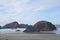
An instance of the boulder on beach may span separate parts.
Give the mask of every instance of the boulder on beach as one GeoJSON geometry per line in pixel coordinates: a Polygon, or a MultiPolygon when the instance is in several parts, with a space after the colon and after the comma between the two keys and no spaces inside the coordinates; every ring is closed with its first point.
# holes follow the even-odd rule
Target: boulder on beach
{"type": "Polygon", "coordinates": [[[15,31],[19,31],[21,30],[17,30],[15,31]]]}
{"type": "Polygon", "coordinates": [[[2,27],[4,28],[15,28],[19,27],[18,21],[17,23],[16,21],[11,23],[5,25],[5,26],[2,27]]]}

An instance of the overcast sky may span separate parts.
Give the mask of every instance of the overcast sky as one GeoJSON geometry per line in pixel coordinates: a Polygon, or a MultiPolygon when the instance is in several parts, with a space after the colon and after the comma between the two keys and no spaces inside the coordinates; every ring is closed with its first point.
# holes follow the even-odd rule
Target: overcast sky
{"type": "Polygon", "coordinates": [[[4,25],[11,22],[16,21],[20,23],[29,24],[35,24],[37,21],[44,20],[52,22],[54,24],[60,24],[60,0],[0,0],[0,25],[4,25]]]}

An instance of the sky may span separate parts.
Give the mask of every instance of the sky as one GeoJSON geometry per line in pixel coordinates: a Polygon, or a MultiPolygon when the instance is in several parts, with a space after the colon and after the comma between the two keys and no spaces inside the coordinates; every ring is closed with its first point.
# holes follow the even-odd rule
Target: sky
{"type": "Polygon", "coordinates": [[[16,21],[21,24],[21,23],[26,24],[31,24],[32,25],[39,21],[44,20],[51,22],[54,24],[60,24],[60,0],[0,0],[0,25],[2,25],[2,26],[8,23],[16,21]]]}

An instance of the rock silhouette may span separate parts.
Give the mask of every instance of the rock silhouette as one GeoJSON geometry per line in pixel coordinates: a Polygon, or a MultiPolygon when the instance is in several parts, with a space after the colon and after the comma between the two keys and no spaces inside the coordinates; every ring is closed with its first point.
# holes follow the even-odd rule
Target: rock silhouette
{"type": "Polygon", "coordinates": [[[0,25],[0,30],[2,28],[0,25]]]}
{"type": "Polygon", "coordinates": [[[15,28],[19,27],[19,26],[18,22],[13,22],[8,24],[7,23],[4,27],[3,25],[3,28],[15,28]]]}
{"type": "Polygon", "coordinates": [[[40,21],[35,24],[34,25],[34,30],[39,31],[51,31],[56,30],[55,24],[54,26],[51,22],[45,21],[40,21]]]}
{"type": "Polygon", "coordinates": [[[36,24],[34,24],[33,28],[32,26],[27,28],[24,32],[29,32],[27,31],[31,32],[35,32],[46,31],[51,31],[56,30],[55,24],[54,26],[51,22],[45,21],[41,21],[37,22],[36,24]]]}
{"type": "MultiPolygon", "coordinates": [[[[52,31],[57,29],[54,24],[50,23],[52,22],[44,21],[40,21],[36,23],[32,26],[33,25],[23,24],[19,24],[19,23],[15,21],[15,22],[10,23],[5,25],[5,26],[2,27],[5,28],[25,28],[27,29],[23,31],[26,32],[34,32],[47,31],[52,31]]],[[[0,28],[1,28],[1,27],[0,26],[0,28]]]]}
{"type": "Polygon", "coordinates": [[[7,24],[2,27],[4,28],[26,28],[30,25],[26,24],[19,24],[19,23],[15,21],[16,22],[12,22],[7,24]]]}
{"type": "Polygon", "coordinates": [[[26,24],[19,24],[19,27],[17,28],[26,28],[30,25],[26,24]]]}
{"type": "Polygon", "coordinates": [[[27,29],[22,32],[34,32],[33,27],[34,26],[30,25],[26,28],[27,29]]]}

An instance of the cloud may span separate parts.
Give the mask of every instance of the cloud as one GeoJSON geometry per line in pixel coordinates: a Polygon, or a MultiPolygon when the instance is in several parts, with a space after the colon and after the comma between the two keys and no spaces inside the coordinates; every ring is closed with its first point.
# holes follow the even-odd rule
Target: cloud
{"type": "MultiPolygon", "coordinates": [[[[7,23],[12,22],[12,21],[18,21],[19,23],[26,23],[26,24],[28,23],[28,24],[32,24],[35,23],[36,21],[39,21],[39,20],[49,20],[49,21],[52,21],[54,19],[55,16],[58,19],[56,16],[58,15],[60,15],[60,14],[59,14],[60,12],[55,11],[56,9],[54,7],[59,7],[60,6],[60,0],[0,0],[0,24],[2,25],[3,24],[3,25],[7,23]],[[55,10],[53,10],[53,7],[55,10]],[[54,18],[51,18],[51,16],[54,18]],[[50,20],[49,17],[50,17],[50,20]],[[51,10],[52,10],[52,11],[51,10]],[[45,11],[45,12],[44,12],[45,11]],[[55,11],[55,12],[54,11],[55,11]],[[58,14],[57,14],[58,13],[58,14]]],[[[54,23],[55,21],[57,21],[56,19],[53,23],[54,23]]],[[[57,9],[59,11],[58,9],[60,8],[57,9]]],[[[59,19],[60,20],[60,19],[59,19]]]]}

